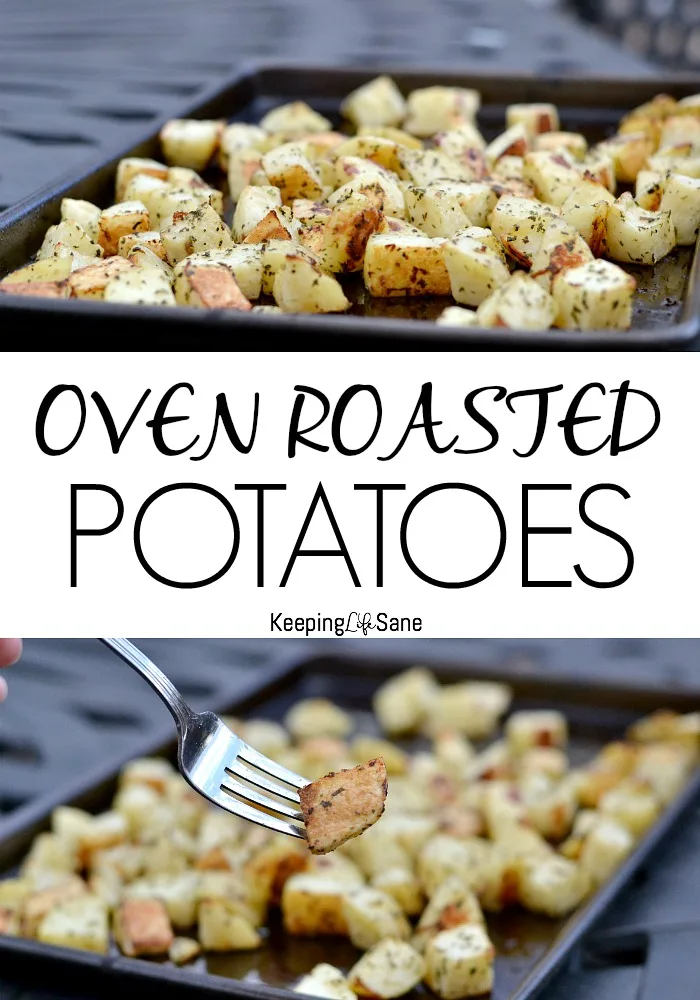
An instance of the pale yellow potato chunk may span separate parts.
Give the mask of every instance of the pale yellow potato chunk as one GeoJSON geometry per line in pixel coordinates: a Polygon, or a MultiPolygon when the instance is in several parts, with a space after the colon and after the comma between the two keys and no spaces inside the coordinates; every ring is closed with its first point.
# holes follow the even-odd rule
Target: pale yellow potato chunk
{"type": "Polygon", "coordinates": [[[588,144],[584,136],[579,133],[559,131],[543,132],[534,137],[534,151],[540,151],[551,152],[564,151],[576,160],[583,160],[588,150],[588,144]]]}
{"type": "MultiPolygon", "coordinates": [[[[173,188],[167,181],[147,174],[135,174],[126,186],[123,201],[138,201],[146,206],[154,228],[159,229],[161,218],[161,207],[164,203],[163,198],[172,196],[173,188]]],[[[200,203],[200,198],[194,204],[194,196],[190,193],[190,198],[193,202],[192,207],[200,203]]],[[[177,204],[166,215],[171,214],[177,208],[177,204]]],[[[181,192],[182,196],[186,192],[181,192]]]]}
{"type": "Polygon", "coordinates": [[[165,873],[136,879],[124,887],[124,897],[139,899],[158,899],[164,904],[173,925],[176,929],[187,929],[195,923],[197,908],[197,896],[198,874],[195,870],[180,873],[171,874],[165,873]]]}
{"type": "Polygon", "coordinates": [[[339,969],[327,963],[320,963],[314,967],[310,973],[302,977],[298,984],[294,988],[294,992],[316,997],[325,998],[329,1000],[355,1000],[356,995],[350,987],[347,979],[339,969]]]}
{"type": "Polygon", "coordinates": [[[443,240],[397,234],[375,234],[369,238],[366,246],[364,264],[364,280],[367,290],[375,297],[446,295],[450,293],[450,281],[443,255],[443,240]]]}
{"type": "Polygon", "coordinates": [[[220,138],[223,128],[223,122],[189,119],[174,119],[167,122],[160,131],[160,140],[164,156],[168,165],[188,167],[200,173],[210,163],[218,149],[220,138]]]}
{"type": "Polygon", "coordinates": [[[320,254],[320,261],[324,269],[332,273],[347,273],[361,271],[363,267],[367,241],[380,227],[383,217],[383,213],[366,194],[358,193],[334,206],[323,228],[323,248],[320,254]]]}
{"type": "Polygon", "coordinates": [[[362,956],[347,975],[350,986],[356,995],[384,1000],[401,997],[412,990],[419,984],[425,973],[425,966],[422,958],[406,941],[386,939],[362,956]]]}
{"type": "Polygon", "coordinates": [[[577,185],[580,175],[572,157],[562,151],[554,152],[534,151],[525,153],[523,160],[524,177],[533,187],[538,198],[549,205],[560,206],[564,203],[573,188],[577,185]]]}
{"type": "Polygon", "coordinates": [[[417,872],[429,897],[433,895],[444,880],[451,876],[458,876],[467,888],[478,890],[483,876],[483,868],[489,861],[493,848],[487,840],[475,837],[463,839],[443,834],[437,834],[426,842],[419,855],[417,865],[417,872]]]}
{"type": "Polygon", "coordinates": [[[227,171],[231,154],[237,151],[254,150],[259,148],[260,143],[264,141],[267,135],[265,129],[259,126],[245,123],[233,123],[226,126],[221,133],[220,144],[218,154],[218,160],[222,170],[227,171]]]}
{"type": "Polygon", "coordinates": [[[103,954],[108,953],[109,943],[109,934],[108,911],[102,899],[87,894],[64,902],[51,909],[41,921],[36,932],[37,941],[46,944],[78,949],[103,954]]]}
{"type": "Polygon", "coordinates": [[[512,692],[507,686],[497,682],[481,681],[466,681],[444,685],[434,690],[427,706],[423,730],[432,736],[443,731],[460,733],[470,739],[483,739],[493,735],[501,718],[506,711],[512,698],[512,692]]]}
{"type": "Polygon", "coordinates": [[[96,241],[98,238],[101,209],[89,201],[64,198],[61,203],[61,220],[73,222],[79,225],[88,235],[92,239],[96,241]]]}
{"type": "Polygon", "coordinates": [[[607,211],[607,205],[614,201],[614,195],[598,182],[583,178],[571,192],[561,206],[562,216],[565,222],[579,232],[595,256],[601,256],[605,251],[605,242],[607,211]]]}
{"type": "Polygon", "coordinates": [[[37,255],[37,260],[53,257],[58,246],[63,245],[85,256],[92,257],[103,257],[103,250],[97,241],[93,240],[81,226],[72,221],[64,220],[48,229],[41,247],[37,255]]]}
{"type": "Polygon", "coordinates": [[[625,192],[614,202],[609,204],[606,219],[606,238],[607,253],[614,261],[650,265],[656,264],[671,252],[676,244],[676,232],[670,210],[650,212],[637,205],[629,192],[625,192]]]}
{"type": "Polygon", "coordinates": [[[620,822],[629,829],[635,838],[642,836],[658,817],[661,809],[659,801],[652,791],[646,790],[643,786],[637,787],[632,783],[622,783],[615,788],[605,793],[600,799],[599,810],[603,816],[608,816],[620,822]]]}
{"type": "Polygon", "coordinates": [[[118,203],[102,211],[99,221],[99,228],[98,241],[106,256],[116,255],[120,239],[123,235],[150,231],[151,226],[149,213],[144,203],[137,201],[118,203]]]}
{"type": "Polygon", "coordinates": [[[528,133],[533,136],[543,133],[557,132],[561,126],[557,107],[550,103],[520,103],[509,105],[506,109],[506,123],[509,128],[518,124],[524,125],[528,133]]]}
{"type": "Polygon", "coordinates": [[[391,867],[374,875],[371,881],[371,886],[393,898],[403,912],[410,917],[415,917],[422,913],[425,903],[425,898],[420,881],[411,869],[400,867],[391,867]]]}
{"type": "Polygon", "coordinates": [[[173,939],[168,952],[168,957],[171,962],[179,967],[187,964],[192,961],[201,954],[201,946],[199,942],[193,938],[177,936],[173,939]]]}
{"type": "Polygon", "coordinates": [[[639,132],[614,136],[599,144],[599,149],[611,157],[614,165],[616,180],[623,183],[633,183],[641,169],[645,168],[648,158],[655,152],[656,144],[654,139],[644,132],[639,132]]]}
{"type": "Polygon", "coordinates": [[[660,212],[669,212],[676,234],[676,244],[681,245],[695,245],[700,227],[700,179],[671,173],[665,181],[663,193],[659,207],[660,212]]]}
{"type": "Polygon", "coordinates": [[[408,96],[406,108],[406,117],[403,127],[410,134],[420,137],[428,137],[440,132],[451,130],[465,123],[473,122],[480,106],[481,101],[479,92],[473,89],[453,87],[432,86],[414,90],[408,96]]]}
{"type": "Polygon", "coordinates": [[[395,126],[401,124],[406,112],[406,103],[399,89],[390,77],[383,75],[358,88],[347,96],[341,104],[341,114],[357,127],[368,126],[395,126]]]}
{"type": "Polygon", "coordinates": [[[497,167],[499,161],[507,157],[524,157],[530,147],[530,136],[524,124],[515,124],[493,140],[487,147],[485,151],[486,162],[492,170],[497,167]]]}
{"type": "Polygon", "coordinates": [[[174,220],[162,233],[162,238],[169,262],[174,265],[187,256],[202,251],[227,248],[233,246],[233,240],[229,229],[210,205],[203,205],[195,211],[174,214],[174,220]]]}
{"type": "Polygon", "coordinates": [[[589,874],[595,884],[600,885],[608,879],[630,853],[634,846],[634,836],[625,825],[610,816],[596,823],[584,840],[580,855],[579,863],[582,870],[589,874]]]}
{"type": "MultiPolygon", "coordinates": [[[[69,256],[57,257],[51,256],[37,261],[8,274],[0,281],[0,285],[9,285],[17,283],[52,282],[61,282],[71,274],[72,268],[72,260],[69,256]]],[[[95,258],[89,258],[91,264],[95,258]]]]}
{"type": "Polygon", "coordinates": [[[295,101],[277,107],[267,113],[260,121],[260,128],[269,133],[297,131],[307,133],[328,131],[331,127],[331,122],[302,101],[295,101]]]}
{"type": "MultiPolygon", "coordinates": [[[[117,167],[115,187],[115,201],[120,202],[130,200],[126,196],[127,189],[131,181],[138,175],[145,175],[167,181],[168,175],[168,170],[167,166],[151,158],[128,157],[120,160],[117,167]]],[[[76,217],[75,221],[81,222],[76,217]]]]}
{"type": "Polygon", "coordinates": [[[284,927],[288,933],[299,936],[347,935],[347,923],[344,913],[344,899],[350,887],[348,883],[330,876],[325,876],[314,873],[293,874],[285,883],[282,893],[281,905],[284,927]]]}
{"type": "Polygon", "coordinates": [[[495,950],[485,929],[481,926],[473,924],[463,924],[458,927],[440,932],[429,943],[426,952],[426,971],[425,980],[431,990],[444,1000],[462,1000],[466,997],[488,994],[493,987],[495,950]]]}
{"type": "Polygon", "coordinates": [[[478,324],[488,327],[504,326],[514,329],[537,330],[545,330],[551,327],[556,316],[556,306],[551,295],[534,280],[521,272],[516,272],[507,281],[482,302],[477,311],[478,324]]]}
{"type": "Polygon", "coordinates": [[[460,327],[478,327],[478,322],[475,311],[457,306],[451,306],[445,308],[436,320],[436,324],[441,326],[460,327]]]}
{"type": "Polygon", "coordinates": [[[262,946],[263,940],[253,924],[241,914],[234,901],[223,899],[203,900],[198,906],[198,937],[204,951],[212,952],[245,951],[255,950],[262,946]]]}
{"type": "Polygon", "coordinates": [[[588,871],[572,861],[560,857],[542,858],[523,859],[519,866],[518,893],[522,905],[532,912],[555,918],[566,916],[575,910],[584,900],[592,888],[592,880],[588,871]]]}
{"type": "Polygon", "coordinates": [[[72,274],[68,280],[71,290],[72,297],[83,298],[102,299],[104,295],[104,290],[110,279],[116,275],[127,272],[134,266],[129,261],[119,256],[114,256],[99,261],[93,265],[80,269],[72,274]]]}
{"type": "Polygon", "coordinates": [[[382,940],[388,938],[403,940],[408,940],[411,934],[411,927],[402,909],[393,897],[379,889],[368,886],[349,890],[343,900],[343,914],[347,925],[349,938],[355,946],[364,951],[368,951],[382,940]]]}
{"type": "Polygon", "coordinates": [[[135,267],[127,272],[116,275],[109,280],[104,288],[103,301],[126,304],[172,306],[176,304],[171,285],[170,279],[163,273],[155,268],[145,268],[135,267]]]}
{"type": "Polygon", "coordinates": [[[159,230],[148,230],[150,231],[126,234],[120,237],[117,249],[118,256],[129,258],[135,248],[143,248],[147,249],[155,255],[162,261],[165,262],[165,251],[159,230]]]}
{"type": "Polygon", "coordinates": [[[262,160],[262,166],[271,184],[279,189],[283,204],[291,204],[295,198],[317,199],[323,195],[323,188],[320,177],[314,166],[297,144],[290,143],[281,146],[265,154],[262,160]]]}
{"type": "Polygon", "coordinates": [[[489,294],[508,280],[510,273],[505,261],[505,255],[490,230],[473,227],[460,231],[444,244],[443,250],[445,262],[450,278],[451,292],[456,301],[463,305],[475,307],[481,304],[489,294]]]}
{"type": "Polygon", "coordinates": [[[586,330],[617,329],[630,329],[632,322],[633,299],[636,287],[636,280],[620,267],[609,261],[597,260],[560,272],[553,282],[552,293],[557,309],[556,325],[562,328],[586,330]]]}
{"type": "Polygon", "coordinates": [[[548,228],[559,221],[561,210],[542,204],[534,199],[505,195],[499,199],[492,212],[489,221],[494,235],[501,243],[508,254],[525,267],[530,267],[533,255],[543,240],[548,228]]]}

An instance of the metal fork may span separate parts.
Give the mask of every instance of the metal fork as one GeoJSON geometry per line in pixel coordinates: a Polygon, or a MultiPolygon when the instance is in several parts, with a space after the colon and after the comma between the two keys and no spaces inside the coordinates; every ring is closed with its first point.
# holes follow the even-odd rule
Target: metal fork
{"type": "Polygon", "coordinates": [[[248,745],[228,728],[217,715],[211,712],[195,713],[186,703],[169,679],[135,645],[123,638],[101,638],[101,642],[105,644],[142,676],[160,697],[174,717],[178,735],[178,764],[180,772],[194,789],[216,805],[240,817],[278,832],[306,840],[298,793],[309,781],[266,757],[248,745]]]}

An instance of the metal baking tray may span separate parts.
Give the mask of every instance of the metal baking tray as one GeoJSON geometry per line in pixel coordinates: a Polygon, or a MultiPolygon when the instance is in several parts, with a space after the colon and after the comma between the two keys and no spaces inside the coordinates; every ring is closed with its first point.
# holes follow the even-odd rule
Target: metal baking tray
{"type": "MultiPolygon", "coordinates": [[[[347,969],[360,954],[344,939],[321,938],[313,940],[288,937],[273,923],[268,946],[255,953],[206,956],[190,967],[177,968],[167,963],[122,957],[116,949],[107,956],[43,945],[33,941],[0,936],[0,965],[23,977],[59,975],[67,987],[72,976],[84,981],[130,980],[130,986],[178,987],[257,1000],[283,1000],[301,976],[322,960],[347,969]]],[[[544,987],[569,958],[593,924],[700,794],[700,772],[663,814],[618,871],[583,907],[567,920],[552,920],[514,909],[488,918],[489,931],[496,946],[495,988],[489,1000],[528,1000],[540,996],[544,987]]],[[[565,712],[570,724],[572,758],[591,756],[603,743],[622,737],[627,724],[661,706],[684,712],[698,707],[700,692],[664,692],[635,685],[607,686],[582,680],[563,680],[508,670],[480,669],[478,665],[434,662],[420,658],[443,682],[480,678],[502,680],[514,689],[514,708],[550,707],[565,712]]],[[[411,665],[411,661],[354,652],[350,655],[324,656],[302,660],[284,659],[249,687],[237,703],[212,707],[242,716],[248,713],[279,720],[295,701],[303,697],[329,697],[354,714],[361,728],[368,729],[371,695],[386,677],[411,665]]],[[[129,756],[97,769],[76,783],[67,776],[66,786],[18,810],[0,825],[0,877],[10,874],[26,853],[34,837],[49,826],[51,809],[64,803],[95,811],[106,808],[115,791],[118,769],[135,756],[156,754],[175,759],[174,744],[137,746],[129,756]]],[[[410,995],[410,1000],[431,995],[423,987],[410,995]]]]}
{"type": "MultiPolygon", "coordinates": [[[[347,294],[356,300],[353,314],[325,316],[283,316],[175,308],[114,306],[98,302],[1,297],[0,323],[6,334],[22,335],[22,346],[34,347],[34,331],[61,318],[60,345],[66,349],[81,349],[99,344],[100,349],[174,349],[223,350],[232,345],[249,350],[301,349],[314,350],[449,350],[473,348],[606,349],[650,350],[685,346],[700,333],[700,269],[695,248],[680,248],[653,269],[637,268],[634,272],[639,282],[633,328],[628,331],[520,331],[498,328],[488,330],[444,328],[425,320],[438,315],[451,299],[371,299],[364,305],[360,279],[351,280],[347,294]]],[[[622,114],[663,91],[679,97],[698,91],[698,81],[679,77],[635,81],[552,77],[490,76],[459,72],[421,72],[379,67],[372,70],[261,64],[239,75],[180,114],[184,117],[212,117],[254,122],[274,105],[301,98],[338,124],[338,107],[345,94],[383,71],[391,74],[403,91],[436,84],[473,87],[481,91],[483,104],[478,123],[488,138],[504,129],[504,106],[515,101],[554,102],[560,109],[563,128],[582,132],[593,142],[613,132],[622,114]]],[[[157,134],[165,118],[138,144],[46,188],[0,216],[0,276],[27,262],[38,249],[48,226],[59,220],[62,197],[83,198],[104,205],[111,203],[117,162],[126,155],[160,157],[157,134]]]]}

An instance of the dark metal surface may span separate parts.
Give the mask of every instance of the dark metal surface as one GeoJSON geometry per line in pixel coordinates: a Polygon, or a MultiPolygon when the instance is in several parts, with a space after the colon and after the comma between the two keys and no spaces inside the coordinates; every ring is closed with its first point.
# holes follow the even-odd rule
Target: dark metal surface
{"type": "MultiPolygon", "coordinates": [[[[91,343],[95,323],[100,323],[102,349],[125,349],[141,347],[219,349],[229,341],[232,332],[255,343],[257,350],[281,350],[292,338],[297,350],[356,348],[441,350],[485,346],[508,349],[532,346],[547,349],[655,349],[686,344],[696,338],[700,321],[700,266],[696,255],[679,251],[668,257],[640,282],[632,329],[625,331],[519,331],[498,327],[491,329],[442,327],[428,321],[424,300],[371,300],[363,315],[287,316],[181,308],[129,307],[74,299],[4,298],[0,302],[0,319],[7,335],[16,339],[32,319],[38,331],[48,316],[64,317],[63,349],[82,349],[91,343]]],[[[666,78],[649,81],[622,81],[611,78],[540,79],[534,76],[482,76],[443,69],[440,73],[394,69],[392,75],[403,92],[435,84],[475,87],[482,95],[479,125],[488,138],[504,129],[506,106],[516,94],[520,101],[556,102],[565,128],[583,132],[592,143],[612,133],[623,114],[663,91],[679,97],[694,92],[694,85],[666,78]]],[[[337,68],[327,64],[308,67],[264,64],[245,72],[182,113],[186,116],[257,122],[268,109],[290,100],[304,100],[340,125],[338,106],[345,95],[371,78],[375,71],[337,68]]],[[[0,216],[0,275],[26,263],[39,248],[49,225],[59,220],[62,198],[85,198],[104,207],[113,201],[114,179],[119,158],[126,155],[162,156],[157,135],[162,120],[150,126],[142,142],[65,183],[51,186],[0,216]]]]}
{"type": "MultiPolygon", "coordinates": [[[[29,640],[23,663],[9,672],[10,697],[0,710],[0,795],[6,810],[64,782],[68,772],[78,781],[102,762],[130,755],[142,740],[164,741],[172,731],[168,712],[143,684],[94,640],[29,640]],[[91,720],[83,717],[82,706],[90,706],[91,720]],[[105,725],[104,712],[112,712],[112,724],[105,725]]],[[[250,683],[259,670],[271,669],[271,658],[308,651],[332,653],[357,649],[419,660],[429,656],[496,669],[506,662],[516,674],[538,673],[554,680],[578,675],[602,681],[626,681],[658,689],[658,703],[664,702],[665,692],[688,691],[700,685],[700,640],[646,640],[637,638],[612,640],[388,640],[280,641],[136,639],[146,653],[168,670],[176,684],[188,688],[195,707],[201,709],[235,695],[241,683],[250,683]]],[[[545,993],[546,1000],[639,1000],[648,978],[678,962],[677,979],[696,968],[697,954],[680,947],[700,928],[700,808],[695,808],[680,829],[670,837],[654,862],[639,875],[592,933],[605,938],[604,957],[598,944],[575,958],[570,970],[559,977],[545,993]],[[648,945],[631,951],[620,936],[642,933],[648,945]],[[625,945],[612,953],[610,941],[625,945]]],[[[87,981],[61,988],[61,977],[3,963],[0,973],[0,999],[10,1000],[93,1000],[97,994],[87,981]]],[[[677,1000],[668,986],[663,1000],[677,1000]]],[[[130,988],[130,994],[146,997],[148,992],[130,988]]]]}
{"type": "MultiPolygon", "coordinates": [[[[125,959],[116,951],[107,958],[0,937],[0,954],[20,963],[22,958],[38,965],[50,955],[52,962],[61,963],[67,978],[76,963],[109,977],[146,977],[161,984],[172,983],[244,997],[275,998],[274,989],[290,987],[316,964],[321,950],[326,960],[348,969],[358,955],[346,942],[320,942],[291,941],[273,929],[268,947],[251,955],[219,957],[182,971],[160,964],[125,959]],[[217,980],[201,981],[204,970],[214,973],[217,980]]],[[[488,928],[497,952],[494,1000],[527,1000],[539,996],[556,971],[568,961],[572,950],[693,803],[698,804],[700,773],[670,806],[608,883],[569,920],[550,921],[525,913],[489,915],[488,928]]],[[[513,709],[547,706],[563,711],[570,723],[570,751],[576,760],[590,758],[604,743],[623,737],[627,725],[659,705],[659,692],[628,680],[617,687],[579,677],[552,679],[527,671],[501,670],[451,662],[443,664],[431,657],[427,662],[443,682],[486,676],[512,684],[514,692],[513,709]]],[[[215,705],[217,710],[280,719],[295,700],[305,697],[328,697],[362,719],[381,680],[413,662],[358,649],[352,656],[292,657],[271,679],[260,673],[260,691],[253,690],[242,702],[215,705]]],[[[60,786],[0,824],[0,870],[10,870],[28,848],[39,829],[49,825],[51,809],[62,802],[94,810],[107,809],[117,787],[115,766],[111,764],[85,779],[85,787],[76,794],[60,786]]],[[[666,695],[664,705],[688,711],[700,701],[700,687],[694,691],[666,695]]],[[[171,740],[163,751],[174,760],[176,747],[171,740]]],[[[608,940],[608,953],[615,953],[615,942],[608,940]]],[[[151,747],[141,747],[134,753],[153,752],[151,747]]]]}

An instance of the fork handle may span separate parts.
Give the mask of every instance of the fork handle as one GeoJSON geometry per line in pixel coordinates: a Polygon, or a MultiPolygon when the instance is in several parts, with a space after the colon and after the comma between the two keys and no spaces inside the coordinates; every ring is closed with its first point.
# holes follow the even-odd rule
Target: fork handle
{"type": "Polygon", "coordinates": [[[135,646],[125,638],[103,638],[99,640],[114,652],[146,680],[163,701],[175,719],[178,729],[184,731],[194,714],[172,683],[158,667],[135,646]]]}

